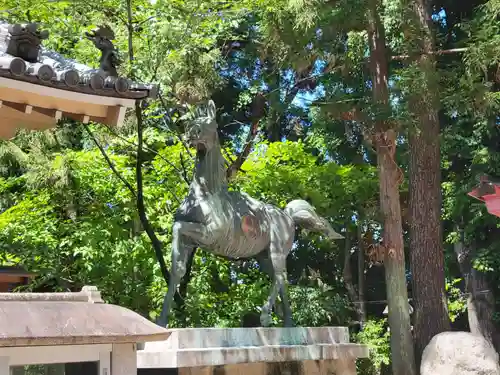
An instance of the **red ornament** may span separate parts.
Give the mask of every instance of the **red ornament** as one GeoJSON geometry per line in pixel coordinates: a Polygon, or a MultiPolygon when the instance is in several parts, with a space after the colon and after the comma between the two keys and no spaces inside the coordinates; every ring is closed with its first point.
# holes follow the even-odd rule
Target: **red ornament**
{"type": "Polygon", "coordinates": [[[262,235],[262,232],[259,221],[256,216],[252,215],[244,215],[241,221],[241,227],[244,233],[249,236],[253,238],[257,238],[262,235]]]}

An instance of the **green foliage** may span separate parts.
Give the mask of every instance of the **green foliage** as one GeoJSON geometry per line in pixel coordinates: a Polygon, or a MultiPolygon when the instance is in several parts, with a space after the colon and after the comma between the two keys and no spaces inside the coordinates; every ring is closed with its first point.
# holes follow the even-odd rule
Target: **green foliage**
{"type": "Polygon", "coordinates": [[[310,201],[320,214],[329,217],[334,217],[341,222],[345,222],[345,214],[351,214],[350,204],[356,199],[368,203],[376,197],[377,182],[375,169],[369,166],[340,166],[334,163],[322,163],[307,151],[307,146],[301,142],[285,142],[269,144],[263,143],[258,146],[256,152],[245,163],[242,168],[244,172],[237,178],[237,183],[249,194],[258,198],[278,205],[283,208],[287,202],[299,196],[310,201]],[[314,170],[315,175],[310,174],[314,170]]]}
{"type": "Polygon", "coordinates": [[[446,289],[448,296],[448,312],[451,322],[453,322],[462,314],[466,311],[467,303],[466,299],[460,289],[457,285],[463,280],[459,279],[456,279],[446,283],[446,289]]]}
{"type": "Polygon", "coordinates": [[[292,309],[295,323],[299,326],[335,326],[342,325],[349,320],[351,312],[348,308],[348,302],[346,296],[340,296],[334,288],[326,286],[321,285],[303,286],[292,286],[290,289],[290,296],[292,303],[292,309]]]}
{"type": "Polygon", "coordinates": [[[472,32],[472,36],[469,42],[469,47],[466,55],[465,62],[466,69],[472,74],[481,75],[485,74],[490,67],[496,67],[500,62],[500,49],[499,45],[500,39],[500,26],[498,22],[498,18],[500,14],[500,2],[497,0],[490,0],[480,7],[477,15],[473,21],[469,25],[472,32]]]}
{"type": "MultiPolygon", "coordinates": [[[[36,290],[52,285],[55,290],[76,290],[87,284],[97,285],[107,301],[131,308],[153,319],[157,316],[166,287],[160,273],[148,240],[139,224],[132,195],[112,172],[96,149],[71,150],[65,149],[42,158],[26,156],[28,161],[20,175],[1,178],[2,196],[10,196],[9,207],[0,214],[0,240],[4,251],[28,269],[39,275],[29,289],[36,290]]],[[[236,186],[261,199],[281,205],[299,196],[311,199],[321,213],[339,221],[349,202],[349,195],[362,191],[375,195],[374,171],[360,171],[353,167],[339,167],[332,163],[322,163],[306,151],[305,143],[263,143],[257,146],[257,151],[244,165],[236,186]],[[355,189],[351,184],[355,178],[360,178],[355,189]]],[[[202,326],[237,326],[245,313],[258,310],[267,297],[270,283],[256,267],[245,268],[200,251],[195,258],[182,321],[172,321],[175,325],[202,326]]],[[[192,161],[186,158],[183,146],[180,142],[165,147],[169,135],[150,128],[145,132],[146,144],[162,145],[145,165],[144,190],[148,214],[164,245],[165,257],[169,264],[170,234],[174,213],[187,189],[187,184],[178,176],[183,167],[190,169],[192,161]]],[[[342,324],[350,318],[346,299],[336,296],[336,289],[324,285],[320,288],[300,282],[290,288],[291,297],[297,321],[304,325],[342,324]]],[[[128,143],[118,139],[107,146],[107,153],[120,174],[134,186],[134,155],[126,152],[128,143]]],[[[325,255],[339,257],[336,246],[319,243],[315,236],[309,237],[308,246],[318,247],[325,255]]],[[[299,275],[307,270],[307,262],[293,272],[299,275]]]]}
{"type": "MultiPolygon", "coordinates": [[[[77,289],[86,284],[98,284],[108,300],[146,312],[149,304],[144,293],[152,279],[155,262],[151,259],[149,246],[145,238],[138,235],[130,236],[132,221],[136,216],[132,198],[117,181],[97,151],[69,152],[64,157],[56,156],[53,163],[40,170],[38,162],[24,175],[18,178],[24,180],[24,193],[15,198],[14,204],[0,215],[0,233],[3,250],[17,257],[20,263],[40,275],[30,287],[32,289],[47,283],[56,285],[56,289],[77,289]],[[73,184],[67,184],[65,165],[60,159],[71,160],[73,184]]],[[[124,158],[112,157],[117,166],[123,165],[124,158]]]]}
{"type": "Polygon", "coordinates": [[[359,360],[357,365],[359,374],[379,374],[382,364],[388,365],[390,362],[390,345],[389,341],[390,335],[387,327],[387,323],[386,319],[381,319],[379,320],[371,320],[366,323],[362,331],[356,335],[356,341],[365,344],[369,347],[370,353],[369,359],[365,359],[359,360]]]}
{"type": "MultiPolygon", "coordinates": [[[[500,60],[498,24],[499,0],[490,0],[480,8],[474,19],[459,19],[459,14],[472,14],[473,3],[464,9],[434,1],[434,8],[450,10],[445,26],[439,26],[437,37],[439,49],[469,46],[462,62],[462,55],[440,56],[430,87],[421,68],[395,60],[389,67],[391,110],[381,110],[372,100],[372,85],[367,61],[366,0],[318,1],[291,0],[255,1],[132,0],[132,24],[128,26],[126,1],[110,0],[102,1],[2,0],[0,18],[13,22],[38,21],[51,32],[45,46],[93,67],[98,66],[99,54],[82,33],[106,22],[116,33],[116,42],[124,61],[119,73],[142,81],[160,83],[163,101],[148,102],[145,125],[144,192],[148,216],[163,245],[165,260],[169,263],[172,216],[188,189],[184,177],[190,178],[194,161],[177,137],[182,125],[178,111],[181,105],[212,96],[217,102],[224,148],[233,160],[247,142],[249,124],[260,120],[257,139],[231,188],[242,190],[259,199],[283,207],[294,198],[308,199],[337,229],[359,234],[369,246],[381,241],[377,173],[373,147],[368,138],[374,119],[394,122],[401,131],[396,159],[405,173],[407,164],[405,132],[414,121],[406,105],[414,93],[429,92],[432,99],[439,96],[442,106],[443,223],[446,245],[450,319],[457,321],[465,309],[453,245],[459,241],[458,229],[463,230],[465,244],[474,247],[473,267],[488,274],[496,291],[500,278],[500,264],[497,221],[479,203],[466,196],[481,173],[499,175],[498,91],[497,67],[500,60]],[[258,97],[265,103],[259,113],[254,113],[258,97]],[[352,112],[361,117],[348,119],[352,112]]],[[[76,290],[89,283],[98,286],[107,301],[127,307],[153,319],[157,316],[166,287],[153,252],[137,216],[134,197],[108,167],[98,150],[77,124],[68,121],[53,132],[19,134],[13,142],[0,143],[0,264],[21,264],[38,275],[28,290],[76,290]]],[[[311,233],[299,233],[289,260],[290,295],[296,322],[303,326],[346,325],[355,317],[345,293],[343,274],[346,251],[350,251],[354,262],[359,255],[361,237],[353,239],[350,247],[341,241],[332,244],[311,233]]],[[[182,317],[173,318],[173,326],[238,326],[244,314],[257,311],[267,296],[270,283],[253,262],[230,262],[201,251],[196,253],[182,317]]],[[[90,127],[121,175],[135,187],[136,142],[135,119],[129,115],[123,128],[111,131],[94,125],[90,127]]],[[[405,12],[402,1],[384,0],[380,9],[391,54],[404,54],[416,46],[404,38],[405,12]]],[[[364,373],[376,371],[390,358],[385,320],[369,320],[356,340],[371,345],[371,359],[362,363],[364,373]]],[[[375,268],[366,269],[367,300],[384,299],[383,277],[375,268]]],[[[377,307],[368,303],[368,316],[381,317],[377,307]]]]}

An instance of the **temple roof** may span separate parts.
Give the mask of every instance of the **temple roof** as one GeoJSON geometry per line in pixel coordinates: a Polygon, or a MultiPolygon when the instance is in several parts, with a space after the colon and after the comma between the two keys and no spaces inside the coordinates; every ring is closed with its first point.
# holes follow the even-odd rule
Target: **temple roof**
{"type": "Polygon", "coordinates": [[[122,123],[127,108],[133,108],[137,100],[158,97],[158,86],[136,82],[118,75],[117,69],[120,63],[119,55],[112,42],[115,34],[107,27],[102,27],[85,35],[96,46],[96,53],[100,54],[100,67],[95,69],[65,57],[42,46],[42,41],[48,38],[48,32],[39,30],[38,24],[10,24],[0,21],[0,119],[5,120],[0,123],[0,138],[10,138],[20,128],[41,130],[53,127],[63,117],[86,123],[94,121],[114,126],[122,123]]]}
{"type": "Polygon", "coordinates": [[[88,344],[132,343],[166,340],[170,334],[167,330],[151,322],[134,312],[119,306],[103,303],[99,293],[95,287],[84,287],[81,292],[73,293],[0,293],[0,347],[57,345],[88,344]]]}
{"type": "Polygon", "coordinates": [[[96,53],[101,53],[101,65],[99,69],[95,69],[67,58],[54,51],[48,50],[41,45],[42,40],[48,38],[48,32],[40,31],[37,24],[10,24],[0,21],[0,77],[3,77],[58,89],[95,95],[134,99],[156,98],[158,92],[156,85],[146,84],[135,82],[123,77],[119,77],[116,69],[120,62],[117,56],[118,52],[110,40],[115,38],[113,32],[107,27],[102,27],[91,33],[86,34],[87,39],[91,40],[97,48],[96,53]]]}

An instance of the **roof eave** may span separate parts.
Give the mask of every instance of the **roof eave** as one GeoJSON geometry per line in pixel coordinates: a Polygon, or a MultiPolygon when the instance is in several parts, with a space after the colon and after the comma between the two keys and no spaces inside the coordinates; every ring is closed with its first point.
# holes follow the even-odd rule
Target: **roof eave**
{"type": "Polygon", "coordinates": [[[79,345],[100,344],[117,344],[136,343],[160,341],[167,340],[171,333],[167,331],[168,332],[145,335],[132,335],[124,336],[120,335],[112,336],[82,336],[60,337],[48,337],[28,338],[18,337],[0,338],[0,347],[22,347],[45,346],[79,345]]]}

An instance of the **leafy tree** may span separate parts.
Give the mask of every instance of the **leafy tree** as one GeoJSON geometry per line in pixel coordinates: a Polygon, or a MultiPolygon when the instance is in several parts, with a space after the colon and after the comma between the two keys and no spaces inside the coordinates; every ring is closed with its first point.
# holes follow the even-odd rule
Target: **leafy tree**
{"type": "MultiPolygon", "coordinates": [[[[2,261],[20,262],[39,274],[29,290],[73,290],[90,283],[99,286],[108,301],[124,305],[154,319],[159,310],[168,275],[158,262],[169,263],[171,216],[187,191],[194,154],[181,140],[185,108],[211,96],[217,102],[220,131],[233,189],[242,189],[255,197],[280,206],[297,197],[309,199],[347,238],[333,245],[312,234],[298,233],[288,264],[295,321],[302,325],[350,325],[360,330],[357,340],[373,344],[372,361],[362,366],[363,373],[374,373],[387,364],[389,339],[394,373],[413,373],[408,315],[404,308],[407,282],[416,301],[415,330],[419,352],[427,340],[445,326],[444,305],[445,291],[454,326],[460,326],[465,306],[474,307],[481,324],[470,328],[484,334],[495,331],[494,297],[499,281],[495,218],[487,214],[483,206],[466,196],[481,174],[498,175],[498,0],[463,2],[340,1],[330,2],[296,0],[205,2],[187,0],[167,2],[105,0],[96,4],[80,1],[3,1],[0,16],[9,21],[39,21],[52,33],[46,46],[95,67],[99,61],[94,47],[80,35],[102,23],[108,23],[117,34],[116,44],[124,57],[120,73],[138,80],[160,83],[161,97],[137,107],[119,130],[67,121],[50,132],[17,135],[13,141],[0,144],[0,229],[2,261]],[[369,302],[388,298],[390,307],[390,339],[381,316],[384,305],[369,302]],[[442,173],[444,261],[441,257],[439,180],[442,173]],[[405,14],[414,15],[410,5],[427,6],[426,25],[405,14]],[[429,185],[420,164],[429,157],[433,177],[429,185]],[[433,288],[433,299],[423,295],[422,285],[433,288]],[[424,28],[427,44],[422,46],[417,31],[424,28]],[[433,213],[433,221],[419,211],[419,207],[433,213]],[[459,289],[472,293],[467,304],[459,289]],[[441,164],[436,139],[440,130],[441,164]],[[411,273],[405,260],[410,247],[411,273]],[[463,286],[468,274],[474,282],[463,286]],[[385,267],[375,267],[382,258],[385,267]],[[475,293],[477,289],[494,293],[475,293]]],[[[237,326],[264,301],[269,283],[253,261],[229,262],[199,250],[191,260],[191,271],[180,288],[173,323],[178,326],[237,326]]]]}

